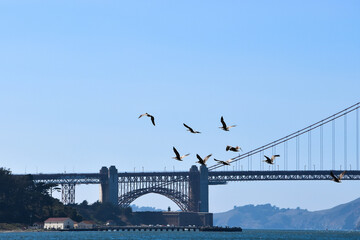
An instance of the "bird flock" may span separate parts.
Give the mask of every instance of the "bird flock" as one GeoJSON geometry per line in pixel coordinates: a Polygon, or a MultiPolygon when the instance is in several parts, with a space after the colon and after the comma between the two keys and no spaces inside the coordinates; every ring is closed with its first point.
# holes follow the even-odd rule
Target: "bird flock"
{"type": "MultiPolygon", "coordinates": [[[[209,160],[212,155],[213,154],[210,154],[203,158],[200,155],[196,154],[196,156],[198,160],[196,163],[206,166],[206,162],[209,160]]],[[[219,128],[225,131],[229,131],[232,128],[238,126],[236,125],[232,125],[228,126],[224,120],[223,116],[221,116],[220,121],[222,125],[219,128]]],[[[339,176],[340,177],[335,176],[333,172],[331,170],[330,175],[332,178],[331,180],[337,183],[341,183],[341,179],[342,179],[346,172],[347,171],[343,171],[339,176]]],[[[183,157],[184,158],[190,155],[190,153],[181,156],[177,149],[173,146],[173,150],[176,156],[171,158],[179,161],[183,161],[183,157]]],[[[273,165],[276,158],[281,156],[277,154],[271,156],[271,158],[265,155],[264,154],[265,160],[262,161],[266,163],[272,165],[273,165]]],[[[214,157],[214,161],[221,164],[225,166],[229,166],[231,162],[233,162],[236,157],[230,159],[225,161],[216,159],[214,157]]],[[[235,147],[227,145],[226,147],[226,151],[239,152],[240,150],[242,151],[241,147],[237,146],[235,147]]],[[[155,120],[154,116],[148,113],[143,113],[145,114],[141,114],[138,118],[140,119],[144,116],[146,116],[150,118],[153,125],[154,127],[155,125],[155,120]]],[[[194,134],[200,134],[201,132],[195,130],[186,124],[184,122],[183,124],[187,131],[194,134]]]]}
{"type": "MultiPolygon", "coordinates": [[[[238,126],[236,125],[232,125],[228,126],[225,121],[223,117],[224,116],[221,116],[220,121],[222,126],[218,127],[224,131],[228,131],[232,128],[238,126]]],[[[171,158],[179,161],[183,161],[184,158],[190,155],[190,153],[184,154],[186,155],[181,155],[175,147],[173,147],[173,152],[175,153],[175,157],[171,158]]],[[[200,155],[196,154],[196,156],[198,160],[196,163],[206,166],[206,162],[209,160],[212,155],[213,154],[210,154],[203,158],[200,155]]],[[[242,151],[242,148],[238,146],[232,147],[234,146],[227,145],[225,149],[228,151],[237,152],[242,151]]],[[[230,165],[230,164],[236,157],[225,161],[216,159],[214,157],[214,161],[223,165],[230,165]]],[[[202,132],[193,129],[193,128],[184,123],[183,124],[187,131],[191,133],[195,134],[199,134],[202,132]]],[[[138,117],[139,119],[145,116],[150,118],[153,125],[155,126],[155,120],[154,116],[148,113],[143,113],[145,114],[142,114],[138,117]]],[[[268,157],[264,155],[266,159],[266,160],[263,161],[269,164],[274,164],[274,161],[275,157],[279,157],[281,155],[273,155],[271,159],[268,157]]]]}

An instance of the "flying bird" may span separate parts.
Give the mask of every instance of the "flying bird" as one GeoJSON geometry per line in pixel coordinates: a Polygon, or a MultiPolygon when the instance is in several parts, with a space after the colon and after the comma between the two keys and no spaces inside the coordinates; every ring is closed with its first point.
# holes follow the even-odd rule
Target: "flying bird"
{"type": "Polygon", "coordinates": [[[262,160],[265,162],[269,164],[274,164],[274,161],[276,157],[280,157],[280,155],[273,155],[270,159],[268,156],[264,155],[266,159],[267,160],[262,160]]]}
{"type": "Polygon", "coordinates": [[[141,114],[138,118],[140,118],[144,116],[150,117],[153,125],[155,126],[155,121],[153,116],[147,113],[143,113],[145,114],[141,114]]]}
{"type": "Polygon", "coordinates": [[[203,159],[197,154],[196,155],[199,161],[195,163],[200,163],[202,165],[206,166],[206,161],[213,155],[211,154],[210,154],[203,159]]]}
{"type": "Polygon", "coordinates": [[[226,145],[226,151],[230,151],[228,150],[235,152],[239,152],[240,149],[242,151],[241,147],[238,146],[234,147],[228,145],[227,147],[226,145]]]}
{"type": "Polygon", "coordinates": [[[193,130],[193,129],[184,123],[183,124],[187,129],[187,131],[191,131],[189,132],[196,134],[197,133],[201,133],[201,132],[193,130]]]}
{"type": "Polygon", "coordinates": [[[330,175],[333,179],[330,179],[333,181],[339,183],[341,183],[341,179],[342,179],[346,172],[347,171],[343,171],[339,176],[340,177],[336,177],[332,171],[331,170],[330,175]]]}
{"type": "Polygon", "coordinates": [[[235,158],[232,158],[226,161],[218,160],[214,158],[214,161],[216,161],[224,165],[230,165],[230,164],[233,160],[235,158]]]}
{"type": "Polygon", "coordinates": [[[175,147],[173,147],[173,150],[176,156],[171,158],[175,159],[179,161],[184,161],[182,159],[187,156],[191,154],[186,154],[182,156],[181,157],[178,151],[177,151],[175,147]]]}
{"type": "Polygon", "coordinates": [[[221,118],[222,127],[218,127],[225,131],[229,131],[230,128],[235,127],[237,126],[235,125],[227,126],[223,118],[223,115],[221,118]]]}

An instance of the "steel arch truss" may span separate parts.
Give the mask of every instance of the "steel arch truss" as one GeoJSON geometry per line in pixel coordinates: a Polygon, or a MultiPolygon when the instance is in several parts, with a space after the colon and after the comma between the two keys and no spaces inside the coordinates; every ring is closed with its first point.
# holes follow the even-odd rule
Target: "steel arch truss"
{"type": "Polygon", "coordinates": [[[125,173],[119,174],[119,196],[118,200],[119,206],[123,207],[127,207],[136,199],[140,197],[149,193],[155,193],[160,194],[168,198],[177,204],[182,211],[189,211],[189,176],[188,172],[170,172],[168,173],[125,173]]]}
{"type": "Polygon", "coordinates": [[[155,193],[160,194],[168,198],[177,204],[182,211],[188,211],[188,204],[189,202],[188,195],[185,194],[174,190],[172,189],[167,188],[151,187],[153,188],[148,188],[138,189],[127,193],[119,197],[119,206],[122,207],[128,207],[130,204],[132,202],[139,197],[149,193],[155,193]]]}

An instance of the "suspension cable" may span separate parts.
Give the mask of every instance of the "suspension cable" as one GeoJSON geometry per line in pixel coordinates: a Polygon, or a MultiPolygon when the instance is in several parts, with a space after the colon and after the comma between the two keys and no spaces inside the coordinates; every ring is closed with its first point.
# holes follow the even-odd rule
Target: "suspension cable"
{"type": "MultiPolygon", "coordinates": [[[[281,143],[288,141],[296,137],[306,133],[323,125],[335,120],[336,119],[341,117],[359,108],[360,108],[360,102],[357,103],[343,110],[324,119],[308,126],[302,129],[292,133],[284,137],[257,148],[246,153],[242,154],[237,157],[234,158],[233,162],[241,160],[248,156],[253,155],[260,152],[268,149],[280,144],[281,143]]],[[[221,163],[218,163],[214,165],[209,167],[209,171],[210,171],[223,166],[221,163]]]]}

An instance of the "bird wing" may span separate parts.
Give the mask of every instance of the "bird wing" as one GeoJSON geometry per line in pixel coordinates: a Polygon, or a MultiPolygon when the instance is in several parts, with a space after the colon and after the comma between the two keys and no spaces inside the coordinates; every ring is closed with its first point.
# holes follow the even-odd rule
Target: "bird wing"
{"type": "Polygon", "coordinates": [[[200,162],[203,162],[203,160],[197,153],[196,155],[200,162]]]}
{"type": "Polygon", "coordinates": [[[183,158],[190,155],[190,153],[188,154],[186,154],[182,156],[180,157],[183,158]]]}
{"type": "Polygon", "coordinates": [[[140,118],[148,114],[146,112],[145,114],[141,114],[138,118],[140,118]]]}
{"type": "Polygon", "coordinates": [[[339,180],[342,179],[343,176],[345,175],[346,171],[344,171],[340,174],[339,179],[339,180]]]}
{"type": "Polygon", "coordinates": [[[177,151],[175,147],[173,147],[173,150],[177,158],[180,159],[180,155],[178,151],[177,151]]]}
{"type": "Polygon", "coordinates": [[[148,116],[151,117],[152,124],[155,126],[155,121],[153,116],[151,115],[148,116]]]}
{"type": "Polygon", "coordinates": [[[231,148],[231,146],[227,145],[226,147],[226,151],[229,151],[231,148]]]}
{"type": "Polygon", "coordinates": [[[221,122],[223,126],[224,130],[225,128],[226,130],[227,126],[223,118],[223,115],[221,118],[221,122]]]}
{"type": "Polygon", "coordinates": [[[210,154],[204,158],[204,163],[213,155],[211,154],[210,154]]]}
{"type": "Polygon", "coordinates": [[[237,126],[238,125],[232,125],[228,127],[229,129],[237,126]]]}
{"type": "Polygon", "coordinates": [[[187,128],[192,132],[193,132],[193,129],[184,123],[182,124],[187,128]]]}
{"type": "Polygon", "coordinates": [[[225,162],[228,163],[230,164],[232,161],[233,163],[233,158],[230,159],[225,162]]]}
{"type": "Polygon", "coordinates": [[[227,161],[218,160],[214,158],[214,160],[224,165],[227,165],[227,161]]]}
{"type": "Polygon", "coordinates": [[[273,155],[271,159],[272,161],[275,160],[276,157],[280,157],[280,155],[273,155]]]}
{"type": "Polygon", "coordinates": [[[264,156],[267,160],[271,161],[271,160],[268,156],[264,155],[264,156]]]}
{"type": "Polygon", "coordinates": [[[334,178],[332,179],[337,179],[337,178],[331,170],[330,175],[332,177],[334,178]]]}

